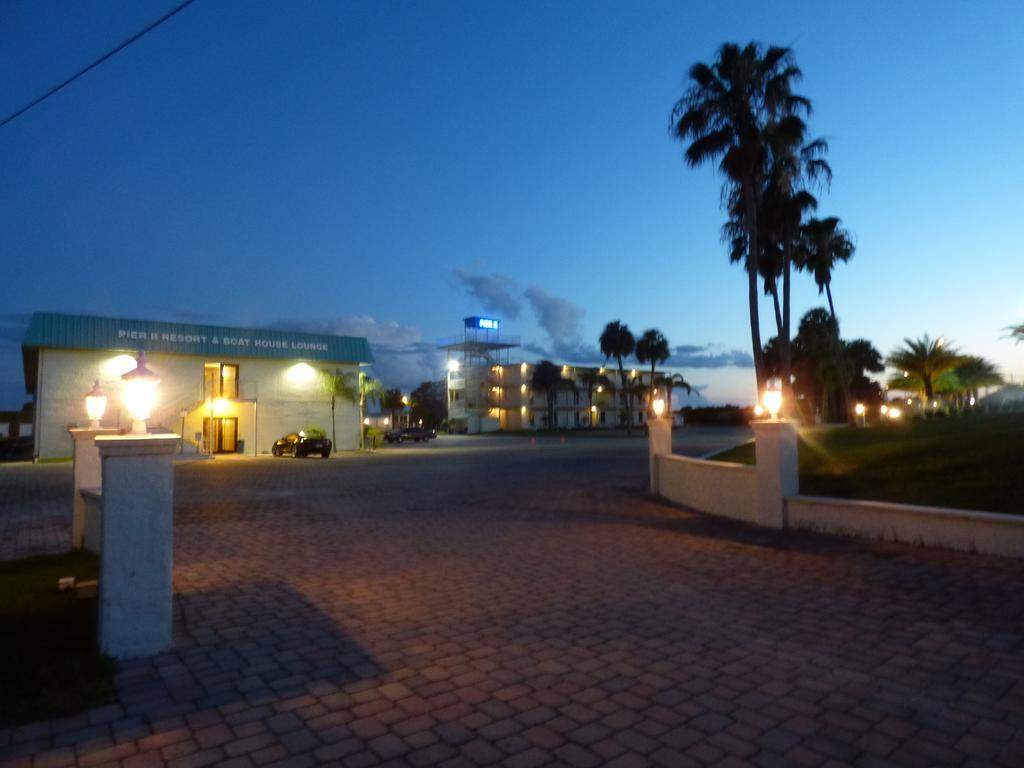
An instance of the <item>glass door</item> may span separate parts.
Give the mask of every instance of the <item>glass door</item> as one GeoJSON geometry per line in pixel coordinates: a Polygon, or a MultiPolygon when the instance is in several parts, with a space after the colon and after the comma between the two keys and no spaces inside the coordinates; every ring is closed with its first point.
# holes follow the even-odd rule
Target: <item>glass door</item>
{"type": "Polygon", "coordinates": [[[231,417],[219,418],[219,447],[218,452],[223,453],[232,453],[237,452],[237,418],[231,417]]]}
{"type": "Polygon", "coordinates": [[[203,421],[204,436],[213,453],[237,453],[237,417],[222,417],[211,419],[207,417],[203,421]]]}

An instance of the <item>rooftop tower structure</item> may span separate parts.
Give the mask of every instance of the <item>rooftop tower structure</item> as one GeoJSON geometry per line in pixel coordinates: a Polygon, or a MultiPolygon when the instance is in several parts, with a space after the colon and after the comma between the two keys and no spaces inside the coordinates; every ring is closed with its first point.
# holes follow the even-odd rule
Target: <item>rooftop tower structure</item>
{"type": "Polygon", "coordinates": [[[520,347],[519,337],[502,337],[500,331],[501,320],[479,316],[465,317],[462,335],[439,340],[438,348],[447,352],[447,396],[449,428],[458,432],[478,433],[499,430],[502,420],[501,375],[503,367],[510,363],[510,350],[520,347]]]}

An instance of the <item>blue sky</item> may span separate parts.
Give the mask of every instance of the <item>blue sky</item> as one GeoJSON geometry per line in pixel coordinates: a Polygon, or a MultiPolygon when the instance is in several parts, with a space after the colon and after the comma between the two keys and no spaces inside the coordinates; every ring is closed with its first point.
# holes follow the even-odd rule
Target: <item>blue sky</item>
{"type": "MultiPolygon", "coordinates": [[[[670,109],[684,88],[686,70],[728,40],[791,44],[806,75],[799,89],[815,103],[811,131],[830,140],[834,182],[819,212],[841,217],[858,239],[855,259],[835,273],[833,290],[845,337],[866,337],[886,353],[905,336],[944,335],[971,352],[988,356],[1019,381],[1024,375],[1024,348],[999,337],[1007,324],[1024,322],[1024,253],[1018,236],[1024,165],[1024,61],[1018,53],[1024,10],[1020,3],[705,3],[252,3],[200,1],[0,132],[0,284],[6,287],[0,319],[0,409],[21,403],[20,329],[29,312],[42,310],[250,325],[282,324],[367,335],[376,346],[385,383],[407,387],[442,372],[432,351],[436,338],[459,332],[463,315],[493,312],[537,354],[587,357],[606,321],[620,318],[636,331],[658,326],[680,348],[684,374],[713,402],[749,402],[754,395],[743,272],[729,263],[720,239],[719,179],[712,168],[688,170],[667,131],[670,109]]],[[[173,1],[59,3],[38,0],[0,5],[0,111],[6,115],[172,7],[173,1]]],[[[802,277],[794,294],[794,318],[821,302],[811,281],[802,277]]],[[[773,325],[765,303],[762,327],[773,325]]]]}

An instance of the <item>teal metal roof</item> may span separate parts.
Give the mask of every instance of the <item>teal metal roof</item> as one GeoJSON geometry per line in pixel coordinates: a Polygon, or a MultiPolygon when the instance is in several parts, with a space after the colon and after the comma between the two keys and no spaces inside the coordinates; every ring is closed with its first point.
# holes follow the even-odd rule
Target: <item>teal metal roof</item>
{"type": "Polygon", "coordinates": [[[55,348],[124,351],[145,351],[188,355],[246,357],[361,363],[373,363],[373,357],[366,338],[260,329],[241,328],[45,313],[34,313],[22,343],[23,348],[55,348]]]}

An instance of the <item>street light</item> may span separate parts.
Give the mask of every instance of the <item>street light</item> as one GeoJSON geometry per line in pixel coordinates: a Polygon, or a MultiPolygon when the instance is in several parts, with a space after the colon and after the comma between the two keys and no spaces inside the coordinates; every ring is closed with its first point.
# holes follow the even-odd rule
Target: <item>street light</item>
{"type": "Polygon", "coordinates": [[[859,421],[861,426],[865,426],[866,418],[865,416],[866,412],[866,406],[862,403],[857,403],[855,406],[855,413],[859,421]]]}
{"type": "Polygon", "coordinates": [[[100,423],[104,415],[107,404],[107,395],[101,390],[98,379],[96,379],[93,387],[85,396],[85,405],[87,414],[90,420],[90,428],[95,429],[100,428],[100,423]]]}
{"type": "Polygon", "coordinates": [[[146,357],[145,352],[141,351],[137,360],[136,368],[124,374],[122,378],[125,384],[124,391],[125,403],[132,420],[131,434],[138,435],[143,435],[147,433],[146,420],[150,418],[152,409],[156,401],[157,387],[160,380],[157,375],[146,367],[146,357]]]}

